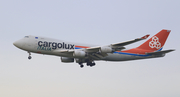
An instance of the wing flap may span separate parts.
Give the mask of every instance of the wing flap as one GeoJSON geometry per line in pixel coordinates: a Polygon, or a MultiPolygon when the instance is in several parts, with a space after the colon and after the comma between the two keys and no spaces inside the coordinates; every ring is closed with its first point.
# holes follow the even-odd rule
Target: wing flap
{"type": "Polygon", "coordinates": [[[85,51],[90,53],[93,52],[99,52],[99,51],[101,47],[89,47],[91,48],[86,48],[85,51]]]}
{"type": "Polygon", "coordinates": [[[100,58],[101,58],[105,57],[99,54],[97,54],[95,53],[94,55],[100,58]]]}
{"type": "Polygon", "coordinates": [[[97,59],[96,60],[100,59],[100,58],[96,56],[89,54],[91,55],[87,55],[93,59],[97,59]]]}

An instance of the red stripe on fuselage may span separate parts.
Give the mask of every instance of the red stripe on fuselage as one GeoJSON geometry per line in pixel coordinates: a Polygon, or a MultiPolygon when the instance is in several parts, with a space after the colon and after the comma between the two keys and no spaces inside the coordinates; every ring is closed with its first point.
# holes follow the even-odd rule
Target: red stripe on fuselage
{"type": "Polygon", "coordinates": [[[76,46],[74,47],[83,48],[88,48],[90,47],[80,46],[76,46]]]}
{"type": "Polygon", "coordinates": [[[155,51],[142,49],[134,48],[133,49],[121,51],[122,52],[128,53],[139,54],[144,54],[152,52],[153,52],[155,51]]]}

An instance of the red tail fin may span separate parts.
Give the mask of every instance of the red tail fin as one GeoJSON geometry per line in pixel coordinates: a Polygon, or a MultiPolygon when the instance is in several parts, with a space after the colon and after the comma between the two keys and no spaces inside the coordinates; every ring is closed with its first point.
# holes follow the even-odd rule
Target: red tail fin
{"type": "Polygon", "coordinates": [[[162,48],[163,47],[170,32],[170,30],[163,30],[165,29],[162,30],[158,33],[152,37],[144,43],[138,47],[136,48],[147,50],[156,51],[162,48]]]}

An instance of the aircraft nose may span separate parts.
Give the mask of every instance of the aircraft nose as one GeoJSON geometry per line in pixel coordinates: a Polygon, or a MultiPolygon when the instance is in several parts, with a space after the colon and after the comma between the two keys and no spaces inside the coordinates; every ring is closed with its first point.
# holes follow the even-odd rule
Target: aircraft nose
{"type": "Polygon", "coordinates": [[[23,41],[19,40],[17,41],[16,41],[12,44],[15,46],[19,48],[21,48],[23,43],[23,41]]]}

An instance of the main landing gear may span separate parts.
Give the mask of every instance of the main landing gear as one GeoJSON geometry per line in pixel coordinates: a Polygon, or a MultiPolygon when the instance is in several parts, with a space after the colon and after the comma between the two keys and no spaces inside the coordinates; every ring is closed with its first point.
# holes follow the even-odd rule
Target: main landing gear
{"type": "MultiPolygon", "coordinates": [[[[95,63],[93,62],[87,62],[87,66],[91,66],[89,67],[95,66],[95,63]]],[[[83,63],[79,63],[80,67],[83,68],[84,67],[83,63]]]]}
{"type": "Polygon", "coordinates": [[[89,67],[95,66],[95,63],[93,62],[87,62],[87,66],[91,66],[89,67]]]}
{"type": "Polygon", "coordinates": [[[83,68],[84,67],[83,63],[79,63],[80,67],[83,68]]]}
{"type": "Polygon", "coordinates": [[[29,54],[28,58],[29,60],[33,57],[31,57],[31,53],[29,52],[28,52],[29,54]]]}

